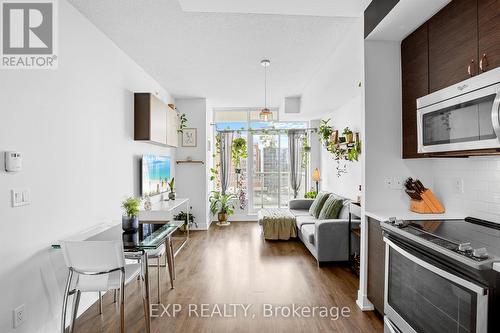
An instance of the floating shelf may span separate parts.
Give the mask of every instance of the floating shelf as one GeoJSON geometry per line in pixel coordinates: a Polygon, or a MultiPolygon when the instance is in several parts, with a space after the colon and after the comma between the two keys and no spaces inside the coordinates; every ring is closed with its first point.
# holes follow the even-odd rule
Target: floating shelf
{"type": "Polygon", "coordinates": [[[204,161],[198,160],[179,160],[175,162],[178,164],[204,164],[204,161]]]}

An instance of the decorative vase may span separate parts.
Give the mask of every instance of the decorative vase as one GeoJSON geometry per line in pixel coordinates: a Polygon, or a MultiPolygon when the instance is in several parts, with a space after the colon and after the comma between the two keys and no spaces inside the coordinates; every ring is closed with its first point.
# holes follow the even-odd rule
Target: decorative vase
{"type": "Polygon", "coordinates": [[[228,217],[228,214],[226,213],[219,212],[218,215],[218,221],[220,221],[216,224],[219,226],[226,226],[230,225],[230,222],[227,221],[228,217]]]}
{"type": "Polygon", "coordinates": [[[144,205],[144,209],[147,211],[151,211],[152,209],[152,205],[150,197],[148,196],[145,200],[144,205]]]}
{"type": "Polygon", "coordinates": [[[126,216],[122,216],[122,229],[126,232],[134,232],[138,230],[139,225],[139,221],[137,216],[132,217],[126,216]]]}
{"type": "Polygon", "coordinates": [[[347,133],[349,134],[345,134],[347,144],[348,143],[352,143],[353,141],[353,133],[347,133]]]}
{"type": "Polygon", "coordinates": [[[175,192],[169,192],[168,195],[169,200],[175,200],[176,195],[175,192]]]}

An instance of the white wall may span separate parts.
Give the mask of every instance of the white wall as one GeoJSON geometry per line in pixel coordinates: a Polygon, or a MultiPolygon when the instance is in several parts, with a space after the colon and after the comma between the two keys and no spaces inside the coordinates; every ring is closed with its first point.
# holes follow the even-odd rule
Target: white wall
{"type": "MultiPolygon", "coordinates": [[[[65,1],[59,1],[59,68],[55,70],[3,70],[0,75],[0,151],[19,150],[24,154],[23,170],[16,174],[0,173],[0,220],[2,224],[0,279],[0,332],[12,332],[12,309],[25,303],[28,321],[14,332],[58,332],[63,286],[67,273],[60,252],[49,250],[51,243],[102,222],[120,221],[121,215],[120,203],[126,195],[139,195],[139,158],[143,153],[170,154],[175,161],[175,150],[133,141],[133,91],[159,91],[165,102],[172,102],[172,98],[145,72],[71,6],[65,1]],[[10,208],[10,188],[31,188],[31,206],[10,208]]],[[[83,309],[96,297],[82,299],[83,309]]]]}
{"type": "Polygon", "coordinates": [[[461,213],[465,216],[472,216],[488,220],[494,222],[500,223],[500,157],[478,157],[466,159],[438,159],[432,160],[432,173],[434,178],[433,185],[434,183],[433,191],[441,200],[446,209],[455,212],[461,213]],[[463,182],[463,193],[456,189],[456,184],[457,180],[463,182]]]}
{"type": "Polygon", "coordinates": [[[189,197],[192,208],[192,212],[195,217],[195,221],[200,229],[206,229],[208,225],[207,222],[208,197],[207,182],[208,174],[207,169],[209,164],[207,162],[207,122],[210,123],[212,119],[207,119],[207,106],[205,98],[192,98],[182,99],[176,98],[176,106],[179,111],[186,114],[188,120],[187,124],[188,128],[197,128],[197,147],[184,147],[180,146],[177,150],[177,158],[184,161],[188,156],[195,160],[201,160],[205,164],[179,164],[176,168],[176,189],[178,197],[189,197]]]}
{"type": "MultiPolygon", "coordinates": [[[[320,150],[321,165],[320,170],[322,174],[321,188],[341,195],[350,199],[356,200],[359,193],[358,187],[362,184],[361,177],[363,153],[360,156],[359,161],[340,161],[340,168],[346,167],[347,173],[342,173],[339,178],[336,171],[339,164],[334,160],[333,155],[322,146],[320,150]]],[[[338,131],[340,136],[344,127],[348,127],[354,132],[361,132],[362,129],[361,118],[363,110],[362,107],[362,95],[360,90],[360,94],[324,118],[331,118],[330,124],[338,131]]]]}
{"type": "MultiPolygon", "coordinates": [[[[317,119],[310,122],[311,127],[320,127],[318,118],[325,119],[331,118],[330,124],[341,132],[343,128],[349,126],[352,130],[361,132],[362,100],[362,89],[359,85],[363,78],[363,18],[353,19],[353,22],[345,33],[345,37],[328,60],[306,85],[301,97],[301,117],[308,119],[317,119]]],[[[324,147],[320,147],[316,134],[311,134],[311,172],[316,168],[320,168],[321,176],[320,189],[334,192],[352,199],[356,199],[358,192],[358,187],[361,183],[361,162],[347,162],[347,173],[338,178],[336,172],[337,163],[324,147]]],[[[315,183],[311,181],[310,186],[315,188],[315,183]]]]}
{"type": "Polygon", "coordinates": [[[385,187],[385,180],[397,177],[405,178],[410,177],[419,179],[428,187],[432,187],[432,167],[429,160],[402,160],[401,89],[400,48],[399,42],[373,41],[365,41],[365,120],[364,141],[365,163],[364,169],[365,187],[365,207],[366,211],[379,210],[405,211],[409,206],[409,200],[406,194],[401,190],[394,190],[385,187]]]}

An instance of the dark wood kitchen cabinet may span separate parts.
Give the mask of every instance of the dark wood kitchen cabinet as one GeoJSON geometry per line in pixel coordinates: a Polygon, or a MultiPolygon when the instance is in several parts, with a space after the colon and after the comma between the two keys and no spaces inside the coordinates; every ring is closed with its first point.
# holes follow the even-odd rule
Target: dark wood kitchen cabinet
{"type": "Polygon", "coordinates": [[[417,153],[417,136],[416,99],[429,94],[428,58],[428,25],[424,24],[405,39],[401,45],[402,92],[402,131],[403,141],[402,152],[403,158],[413,158],[422,157],[423,155],[417,153]]]}
{"type": "Polygon", "coordinates": [[[499,154],[500,152],[495,149],[468,151],[459,151],[430,154],[418,154],[416,107],[416,99],[420,97],[465,80],[470,77],[495,68],[500,67],[500,0],[454,0],[402,41],[401,48],[402,92],[402,152],[403,158],[440,157],[458,157],[478,155],[499,154]]]}
{"type": "Polygon", "coordinates": [[[433,92],[457,83],[477,74],[479,69],[478,64],[478,0],[454,0],[445,7],[428,21],[429,55],[429,91],[433,92]]]}
{"type": "Polygon", "coordinates": [[[479,51],[480,73],[500,66],[500,0],[478,0],[478,25],[479,51]]]}

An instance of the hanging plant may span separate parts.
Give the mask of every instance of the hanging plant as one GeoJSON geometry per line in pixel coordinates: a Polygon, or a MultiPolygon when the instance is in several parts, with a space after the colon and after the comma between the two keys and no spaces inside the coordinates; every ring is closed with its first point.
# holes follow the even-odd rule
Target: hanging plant
{"type": "Polygon", "coordinates": [[[178,112],[177,114],[179,127],[178,126],[177,132],[179,133],[183,133],[184,129],[188,128],[187,127],[187,117],[185,113],[182,113],[182,114],[178,112]]]}
{"type": "Polygon", "coordinates": [[[231,158],[234,166],[237,173],[240,173],[241,171],[240,167],[241,163],[241,158],[247,158],[248,154],[247,153],[247,146],[246,139],[242,137],[233,140],[232,144],[231,153],[231,158]]]}

